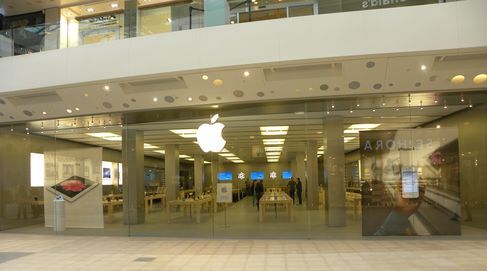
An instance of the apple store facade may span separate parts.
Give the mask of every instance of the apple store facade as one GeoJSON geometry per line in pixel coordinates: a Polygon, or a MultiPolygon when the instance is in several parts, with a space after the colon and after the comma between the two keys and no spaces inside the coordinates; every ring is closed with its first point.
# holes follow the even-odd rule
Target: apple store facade
{"type": "Polygon", "coordinates": [[[309,99],[277,99],[273,101],[202,105],[182,108],[119,113],[19,123],[0,127],[0,231],[50,234],[147,236],[206,238],[356,238],[382,236],[487,236],[487,91],[464,92],[395,94],[309,99]]]}

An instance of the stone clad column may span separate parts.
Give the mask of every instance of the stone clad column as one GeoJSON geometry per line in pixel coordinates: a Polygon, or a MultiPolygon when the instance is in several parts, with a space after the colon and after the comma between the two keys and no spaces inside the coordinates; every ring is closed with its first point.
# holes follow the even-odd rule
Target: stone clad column
{"type": "Polygon", "coordinates": [[[179,151],[177,145],[165,145],[165,177],[166,193],[166,197],[167,201],[175,200],[178,196],[180,185],[180,180],[179,157],[179,151]]]}
{"type": "Polygon", "coordinates": [[[328,178],[324,181],[327,185],[326,194],[325,198],[327,202],[326,219],[328,226],[335,227],[342,227],[346,225],[345,192],[346,192],[344,180],[345,162],[343,130],[343,117],[327,117],[324,121],[324,168],[327,173],[328,178]]]}
{"type": "Polygon", "coordinates": [[[123,199],[124,221],[126,225],[140,224],[145,222],[145,211],[144,174],[144,139],[143,132],[141,131],[129,129],[126,125],[123,129],[122,140],[122,152],[123,174],[123,199]]]}
{"type": "Polygon", "coordinates": [[[307,193],[308,197],[307,201],[307,205],[309,209],[318,209],[319,205],[318,175],[317,146],[317,142],[313,140],[307,143],[307,159],[306,163],[307,181],[306,180],[307,186],[307,193]]]}
{"type": "Polygon", "coordinates": [[[60,26],[60,17],[61,17],[59,8],[49,8],[44,11],[45,15],[45,23],[47,26],[46,30],[48,31],[44,38],[44,51],[50,50],[54,50],[59,48],[60,26]]]}
{"type": "Polygon", "coordinates": [[[194,184],[195,194],[197,195],[201,195],[203,191],[204,179],[204,158],[202,154],[198,154],[194,156],[194,184]]]}

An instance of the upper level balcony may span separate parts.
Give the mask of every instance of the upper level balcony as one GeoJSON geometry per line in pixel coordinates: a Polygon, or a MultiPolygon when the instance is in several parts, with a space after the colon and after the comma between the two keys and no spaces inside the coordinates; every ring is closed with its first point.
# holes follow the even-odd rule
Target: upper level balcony
{"type": "MultiPolygon", "coordinates": [[[[400,7],[429,4],[435,4],[453,1],[439,0],[194,0],[107,0],[105,1],[75,1],[83,4],[72,6],[48,8],[41,12],[10,16],[4,17],[0,25],[0,57],[4,57],[27,54],[63,48],[68,48],[129,38],[229,24],[236,24],[276,19],[343,12],[400,7]]],[[[15,5],[21,5],[17,3],[9,4],[7,0],[4,9],[8,13],[14,13],[19,11],[15,5]]]]}

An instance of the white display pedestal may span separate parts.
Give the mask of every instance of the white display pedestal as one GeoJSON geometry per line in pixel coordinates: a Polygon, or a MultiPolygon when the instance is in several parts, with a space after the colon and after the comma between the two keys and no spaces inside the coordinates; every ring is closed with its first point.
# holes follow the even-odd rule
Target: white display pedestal
{"type": "Polygon", "coordinates": [[[54,232],[58,232],[65,231],[65,203],[64,199],[60,198],[62,199],[55,199],[54,202],[54,213],[53,220],[54,218],[53,224],[53,228],[54,232]]]}

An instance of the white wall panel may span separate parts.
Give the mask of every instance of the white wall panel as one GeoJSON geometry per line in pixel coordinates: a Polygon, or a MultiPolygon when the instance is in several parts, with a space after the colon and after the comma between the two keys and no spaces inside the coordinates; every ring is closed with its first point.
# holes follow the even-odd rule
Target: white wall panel
{"type": "Polygon", "coordinates": [[[96,81],[108,81],[119,78],[141,77],[161,74],[245,65],[260,65],[266,63],[284,63],[292,61],[305,61],[329,58],[362,56],[375,54],[380,55],[392,53],[419,52],[487,46],[487,37],[485,28],[487,17],[484,13],[487,8],[487,0],[465,0],[451,3],[331,14],[205,28],[116,41],[14,57],[0,58],[0,92],[36,89],[76,84],[84,84],[96,81]]]}

